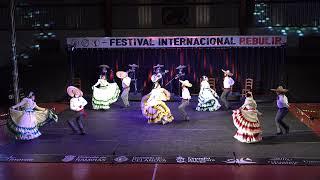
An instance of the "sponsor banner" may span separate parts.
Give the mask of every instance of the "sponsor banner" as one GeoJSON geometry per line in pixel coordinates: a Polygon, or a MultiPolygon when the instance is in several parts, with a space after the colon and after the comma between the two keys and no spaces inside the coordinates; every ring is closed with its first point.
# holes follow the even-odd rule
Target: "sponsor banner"
{"type": "Polygon", "coordinates": [[[287,36],[184,36],[168,37],[164,37],[158,36],[160,37],[83,37],[67,38],[67,44],[75,48],[168,48],[191,47],[203,47],[207,48],[214,47],[277,47],[285,45],[287,41],[287,36]]]}
{"type": "Polygon", "coordinates": [[[0,162],[14,162],[33,163],[38,162],[55,163],[94,163],[117,164],[202,164],[211,165],[215,164],[226,165],[282,165],[305,166],[320,166],[320,159],[313,159],[291,158],[282,157],[268,158],[261,158],[239,157],[235,158],[229,157],[198,156],[185,156],[181,155],[177,156],[132,156],[120,155],[116,156],[102,155],[38,155],[34,154],[26,155],[12,155],[0,154],[0,162]]]}
{"type": "Polygon", "coordinates": [[[112,161],[112,156],[94,155],[77,155],[79,156],[73,155],[65,155],[61,160],[62,162],[79,163],[111,163],[112,161]]]}
{"type": "Polygon", "coordinates": [[[204,156],[202,157],[183,156],[177,156],[175,162],[181,164],[186,164],[184,163],[191,164],[214,164],[216,163],[216,159],[213,157],[204,156]]]}

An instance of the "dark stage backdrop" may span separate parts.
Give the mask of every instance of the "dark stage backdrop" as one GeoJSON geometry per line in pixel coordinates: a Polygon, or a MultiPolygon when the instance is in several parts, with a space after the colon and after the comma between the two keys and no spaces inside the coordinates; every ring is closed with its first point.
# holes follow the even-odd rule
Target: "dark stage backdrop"
{"type": "MultiPolygon", "coordinates": [[[[148,93],[152,85],[150,78],[152,74],[153,66],[157,64],[163,64],[170,72],[165,75],[164,80],[164,84],[174,77],[177,72],[175,68],[181,64],[188,66],[185,70],[186,75],[184,78],[189,80],[194,85],[191,89],[191,93],[198,93],[201,78],[203,74],[209,77],[216,78],[216,88],[219,93],[221,91],[223,76],[221,69],[228,69],[233,72],[236,83],[233,91],[240,91],[246,78],[250,78],[254,79],[254,89],[255,93],[262,93],[266,92],[270,89],[284,83],[286,79],[283,68],[285,61],[285,47],[279,48],[178,48],[156,49],[77,49],[72,52],[72,57],[75,70],[75,76],[81,77],[82,83],[82,87],[85,92],[91,93],[91,86],[97,81],[100,71],[98,65],[103,64],[107,64],[112,68],[114,72],[121,70],[125,71],[129,69],[128,64],[137,64],[141,67],[138,70],[138,88],[143,94],[148,93]]],[[[178,93],[178,83],[176,79],[172,84],[165,87],[172,92],[178,93]]],[[[110,74],[110,70],[108,71],[109,81],[116,81],[121,87],[120,80],[110,74]]]]}

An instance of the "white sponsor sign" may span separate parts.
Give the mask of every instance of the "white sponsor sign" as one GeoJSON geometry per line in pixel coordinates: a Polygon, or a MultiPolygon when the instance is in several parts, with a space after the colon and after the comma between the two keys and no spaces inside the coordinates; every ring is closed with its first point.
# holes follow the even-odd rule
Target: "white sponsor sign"
{"type": "Polygon", "coordinates": [[[138,157],[134,156],[131,161],[131,162],[144,163],[165,163],[167,162],[165,158],[158,156],[154,156],[146,157],[140,156],[138,157]]]}
{"type": "Polygon", "coordinates": [[[215,162],[215,159],[211,157],[189,157],[185,158],[181,156],[177,156],[179,157],[176,157],[176,162],[179,163],[197,163],[201,164],[203,163],[207,163],[211,162],[209,163],[215,162]]]}
{"type": "Polygon", "coordinates": [[[289,158],[282,157],[280,158],[272,158],[268,160],[268,163],[274,165],[296,165],[300,162],[298,162],[293,159],[289,158]]]}
{"type": "Polygon", "coordinates": [[[287,36],[186,36],[164,37],[158,36],[160,37],[83,37],[67,38],[67,44],[75,48],[166,48],[189,47],[276,47],[281,46],[286,44],[287,40],[287,36]]]}
{"type": "Polygon", "coordinates": [[[222,161],[228,164],[253,164],[257,163],[252,160],[253,159],[247,158],[242,158],[238,159],[227,159],[226,161],[222,161]]]}
{"type": "Polygon", "coordinates": [[[67,155],[60,161],[67,162],[106,162],[108,161],[108,157],[104,156],[77,156],[71,155],[67,155]]]}
{"type": "Polygon", "coordinates": [[[19,158],[12,155],[13,156],[8,157],[8,159],[7,160],[11,162],[32,162],[35,160],[32,158],[19,158]]]}

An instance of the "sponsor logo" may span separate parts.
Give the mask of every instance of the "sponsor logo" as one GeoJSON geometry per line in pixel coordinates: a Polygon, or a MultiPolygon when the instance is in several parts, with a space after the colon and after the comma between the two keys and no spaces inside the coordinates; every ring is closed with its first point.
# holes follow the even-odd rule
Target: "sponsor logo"
{"type": "Polygon", "coordinates": [[[247,158],[242,158],[238,159],[228,159],[225,161],[221,161],[226,163],[229,164],[253,164],[257,163],[252,160],[253,159],[247,158]]]}
{"type": "Polygon", "coordinates": [[[62,160],[64,162],[107,162],[108,160],[109,159],[105,156],[80,156],[69,155],[65,156],[62,160]]]}
{"type": "Polygon", "coordinates": [[[84,39],[81,41],[81,45],[84,47],[88,47],[89,45],[89,40],[88,39],[84,39]]]}
{"type": "Polygon", "coordinates": [[[146,163],[163,163],[167,162],[165,158],[158,156],[151,156],[149,157],[133,157],[131,161],[131,162],[146,163]]]}
{"type": "Polygon", "coordinates": [[[185,158],[184,158],[180,156],[176,157],[176,162],[179,163],[186,163],[185,158]]]}
{"type": "Polygon", "coordinates": [[[119,163],[125,162],[129,160],[126,156],[120,156],[118,157],[113,160],[119,163]]]}
{"type": "Polygon", "coordinates": [[[176,157],[176,162],[179,163],[201,163],[199,164],[206,163],[215,162],[215,159],[211,157],[189,157],[185,158],[181,156],[177,156],[179,157],[176,157]]]}
{"type": "Polygon", "coordinates": [[[95,47],[97,47],[101,44],[100,43],[99,39],[97,39],[93,41],[95,47]]]}
{"type": "Polygon", "coordinates": [[[76,157],[77,156],[72,155],[68,155],[66,156],[61,160],[64,162],[69,162],[73,161],[76,157]]]}
{"type": "Polygon", "coordinates": [[[294,159],[282,157],[280,158],[276,157],[278,158],[272,158],[267,161],[269,164],[276,165],[295,165],[299,163],[300,162],[295,161],[294,159]]]}
{"type": "Polygon", "coordinates": [[[306,165],[320,165],[320,160],[303,160],[303,163],[306,165]]]}
{"type": "Polygon", "coordinates": [[[9,156],[11,157],[8,157],[7,161],[14,162],[32,162],[35,160],[32,158],[18,158],[14,156],[9,156]]]}

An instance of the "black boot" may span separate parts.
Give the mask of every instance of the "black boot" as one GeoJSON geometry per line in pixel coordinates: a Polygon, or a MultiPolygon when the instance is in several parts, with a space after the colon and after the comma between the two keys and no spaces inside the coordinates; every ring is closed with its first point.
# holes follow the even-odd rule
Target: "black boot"
{"type": "Polygon", "coordinates": [[[78,118],[77,121],[80,131],[80,134],[83,135],[87,134],[85,131],[82,121],[82,118],[78,118]]]}
{"type": "Polygon", "coordinates": [[[69,127],[72,129],[74,135],[76,133],[77,135],[78,131],[74,123],[70,120],[68,122],[69,127]]]}

